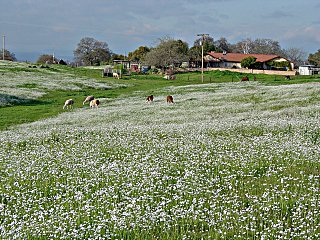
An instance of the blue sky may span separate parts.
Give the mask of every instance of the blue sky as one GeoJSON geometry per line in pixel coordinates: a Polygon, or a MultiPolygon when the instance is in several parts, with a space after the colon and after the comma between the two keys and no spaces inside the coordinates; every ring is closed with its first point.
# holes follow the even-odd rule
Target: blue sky
{"type": "Polygon", "coordinates": [[[19,60],[36,60],[40,54],[50,54],[54,53],[57,58],[73,58],[73,51],[83,37],[90,37],[107,43],[112,52],[119,54],[127,54],[141,46],[154,46],[158,38],[167,36],[185,41],[191,46],[199,33],[207,33],[216,40],[224,36],[231,44],[247,38],[268,38],[278,41],[282,48],[296,47],[304,50],[307,54],[316,52],[320,47],[320,0],[314,0],[297,1],[293,0],[156,0],[57,0],[53,1],[33,0],[0,0],[1,11],[0,18],[0,33],[6,37],[6,49],[14,53],[19,60]]]}

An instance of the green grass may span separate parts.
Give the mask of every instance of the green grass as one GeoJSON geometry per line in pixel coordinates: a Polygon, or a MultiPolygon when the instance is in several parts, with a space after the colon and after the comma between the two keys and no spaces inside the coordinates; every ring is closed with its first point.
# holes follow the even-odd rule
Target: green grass
{"type": "MultiPolygon", "coordinates": [[[[59,90],[47,91],[47,94],[37,99],[33,100],[12,101],[11,106],[0,107],[0,130],[6,129],[11,126],[18,124],[36,121],[42,119],[55,116],[63,112],[62,107],[66,99],[72,98],[76,101],[75,108],[82,107],[82,102],[85,97],[89,95],[93,95],[97,98],[104,98],[113,99],[123,95],[131,95],[138,92],[147,92],[154,95],[161,93],[165,87],[212,83],[233,82],[239,82],[242,77],[246,75],[253,79],[254,74],[247,74],[228,71],[217,71],[204,72],[204,81],[201,80],[201,72],[194,72],[177,74],[177,80],[166,80],[158,75],[140,75],[136,74],[129,76],[125,76],[119,80],[111,78],[103,78],[100,69],[92,69],[83,67],[77,68],[72,68],[67,66],[53,65],[48,68],[43,69],[39,68],[33,68],[28,65],[19,64],[18,66],[12,64],[2,69],[2,74],[11,73],[15,73],[20,74],[26,72],[32,73],[36,75],[48,75],[48,81],[50,81],[50,76],[52,72],[69,75],[76,77],[95,79],[99,82],[103,83],[108,82],[114,84],[123,84],[119,87],[110,89],[97,89],[85,87],[84,85],[78,84],[76,85],[82,89],[78,91],[69,91],[59,90]]],[[[285,80],[283,76],[266,75],[265,74],[256,75],[258,82],[268,85],[303,83],[309,81],[320,81],[317,76],[306,77],[296,76],[291,80],[285,80]]],[[[33,82],[17,85],[18,88],[33,89],[37,88],[38,84],[33,82]]],[[[255,98],[256,102],[260,101],[259,96],[251,96],[255,98]]],[[[277,110],[282,108],[282,106],[274,106],[273,109],[277,110]]],[[[311,101],[315,101],[319,99],[316,95],[311,101]]],[[[246,101],[245,96],[239,101],[246,101]]]]}

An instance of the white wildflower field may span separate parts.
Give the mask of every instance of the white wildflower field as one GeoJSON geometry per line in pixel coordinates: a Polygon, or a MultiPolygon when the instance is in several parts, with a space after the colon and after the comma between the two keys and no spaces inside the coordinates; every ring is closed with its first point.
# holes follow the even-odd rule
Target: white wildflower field
{"type": "Polygon", "coordinates": [[[98,109],[76,108],[52,118],[14,127],[0,133],[0,238],[9,239],[211,239],[320,239],[320,233],[320,83],[315,83],[269,86],[256,82],[229,83],[194,85],[162,89],[151,105],[144,101],[148,93],[138,92],[128,97],[122,97],[101,105],[98,109]],[[166,104],[164,97],[168,94],[173,95],[175,104],[166,104]]]}
{"type": "Polygon", "coordinates": [[[106,82],[96,81],[95,79],[82,77],[77,77],[69,70],[65,70],[62,68],[57,69],[55,68],[44,68],[34,67],[25,63],[12,63],[8,61],[0,61],[0,107],[13,105],[15,103],[23,103],[27,101],[37,99],[43,96],[50,91],[56,90],[73,91],[78,91],[85,87],[97,89],[110,89],[116,87],[121,87],[122,85],[106,82]]]}

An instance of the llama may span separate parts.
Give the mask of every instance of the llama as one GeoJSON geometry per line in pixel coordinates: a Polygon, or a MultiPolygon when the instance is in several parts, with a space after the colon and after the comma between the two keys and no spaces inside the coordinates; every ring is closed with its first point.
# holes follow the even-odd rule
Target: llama
{"type": "Polygon", "coordinates": [[[72,108],[74,103],[74,100],[73,99],[70,99],[66,100],[64,105],[63,108],[63,109],[68,108],[66,109],[71,108],[72,108]]]}
{"type": "Polygon", "coordinates": [[[98,108],[98,107],[100,103],[101,102],[97,99],[93,99],[95,100],[90,101],[90,108],[98,108]]]}
{"type": "Polygon", "coordinates": [[[88,102],[90,103],[93,99],[94,101],[94,96],[87,96],[83,102],[83,105],[88,102]]]}

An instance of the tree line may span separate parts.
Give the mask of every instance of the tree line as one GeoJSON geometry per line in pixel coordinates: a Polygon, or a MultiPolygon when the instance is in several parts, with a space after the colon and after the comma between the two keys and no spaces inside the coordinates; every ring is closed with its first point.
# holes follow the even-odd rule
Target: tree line
{"type": "MultiPolygon", "coordinates": [[[[293,47],[287,49],[283,49],[278,42],[271,39],[260,38],[256,39],[247,38],[234,44],[228,42],[226,38],[222,37],[215,41],[211,36],[203,36],[194,41],[193,46],[189,47],[188,43],[179,39],[178,40],[168,37],[160,38],[154,47],[141,46],[132,52],[129,52],[127,57],[121,54],[113,53],[106,42],[99,41],[93,38],[87,37],[81,39],[73,53],[75,63],[83,65],[99,65],[113,62],[113,60],[128,60],[140,62],[147,65],[152,65],[161,68],[172,65],[177,65],[187,61],[196,62],[201,61],[201,50],[203,44],[204,54],[211,51],[220,52],[227,52],[251,54],[272,54],[284,57],[293,62],[296,66],[308,63],[313,65],[320,66],[320,49],[316,52],[308,55],[303,50],[293,47]]],[[[51,55],[45,54],[38,58],[38,63],[51,63],[58,60],[51,55]]],[[[5,60],[16,61],[15,55],[7,50],[5,50],[5,60]]],[[[2,49],[0,52],[2,57],[2,49]]]]}
{"type": "Polygon", "coordinates": [[[212,51],[219,52],[228,52],[250,54],[272,54],[284,57],[293,62],[296,66],[308,63],[318,66],[320,66],[320,49],[315,54],[310,54],[307,59],[307,54],[301,49],[292,47],[287,49],[283,49],[278,42],[271,39],[258,38],[254,40],[250,38],[245,39],[233,44],[229,43],[226,38],[222,37],[215,41],[211,36],[203,36],[194,41],[193,46],[189,47],[188,43],[179,39],[178,40],[168,37],[160,38],[154,47],[141,46],[132,52],[128,52],[128,56],[112,53],[107,44],[88,37],[82,38],[74,52],[75,60],[79,63],[86,65],[98,65],[115,60],[128,60],[140,62],[144,64],[163,68],[167,66],[175,66],[187,61],[196,62],[200,62],[202,54],[202,44],[205,53],[212,51]]]}

